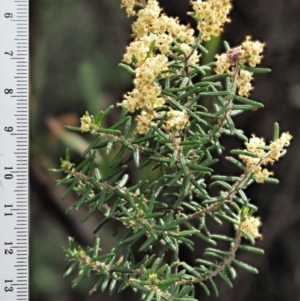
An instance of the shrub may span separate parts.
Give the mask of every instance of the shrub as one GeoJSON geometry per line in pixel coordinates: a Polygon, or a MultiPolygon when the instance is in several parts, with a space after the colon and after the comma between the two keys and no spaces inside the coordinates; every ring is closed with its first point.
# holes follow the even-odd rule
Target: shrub
{"type": "Polygon", "coordinates": [[[65,177],[56,183],[69,185],[62,198],[74,191],[80,196],[70,209],[86,206],[89,210],[83,221],[96,212],[102,211],[103,218],[95,228],[94,233],[111,220],[118,224],[119,241],[108,254],[103,254],[99,246],[100,238],[95,236],[93,245],[85,250],[74,245],[73,239],[69,239],[70,246],[64,250],[68,259],[72,264],[65,276],[79,268],[79,274],[72,283],[74,288],[83,278],[93,275],[97,282],[91,292],[99,288],[103,291],[119,292],[128,287],[140,292],[143,300],[181,300],[189,301],[196,300],[194,296],[195,284],[199,284],[209,296],[211,289],[218,297],[218,289],[214,278],[219,277],[231,287],[236,274],[236,266],[256,274],[258,269],[238,260],[237,250],[262,254],[263,250],[254,246],[257,239],[262,239],[259,229],[261,222],[256,213],[258,209],[247,197],[245,190],[254,183],[277,183],[278,181],[266,167],[283,156],[292,136],[288,133],[280,133],[278,123],[274,127],[273,141],[267,143],[253,134],[249,139],[241,129],[236,129],[233,117],[249,110],[255,110],[263,107],[262,103],[248,98],[252,89],[252,80],[255,73],[268,73],[270,69],[258,67],[262,59],[264,44],[247,36],[240,46],[232,47],[225,41],[225,52],[208,64],[201,64],[201,55],[208,52],[203,43],[220,34],[231,8],[231,0],[190,1],[193,11],[189,14],[196,20],[198,33],[188,25],[182,25],[177,18],[169,17],[163,13],[156,0],[122,0],[121,7],[125,8],[129,17],[134,17],[132,28],[134,39],[127,48],[121,66],[133,75],[133,90],[125,94],[123,100],[117,105],[123,108],[118,122],[109,127],[104,127],[102,121],[112,110],[113,106],[93,116],[86,112],[79,128],[69,127],[69,129],[81,132],[89,132],[94,139],[83,153],[84,160],[77,166],[71,162],[69,152],[61,162],[61,168],[53,171],[65,173],[65,177]],[[194,251],[195,240],[202,240],[204,252],[191,264],[181,260],[179,252],[182,244],[194,251]],[[235,166],[237,175],[227,174],[217,174],[214,169],[225,152],[227,161],[235,166]],[[227,136],[233,136],[242,141],[245,148],[228,150],[221,144],[227,136]],[[232,236],[210,232],[211,220],[218,224],[221,233],[224,226],[229,223],[234,231],[232,236]],[[109,161],[109,170],[104,173],[95,161],[99,148],[109,161]],[[128,175],[144,172],[144,176],[135,182],[136,177],[128,175]],[[134,244],[138,249],[138,256],[132,250],[134,244]],[[154,177],[150,172],[158,170],[154,177]],[[135,114],[134,123],[131,117],[135,114]]]}

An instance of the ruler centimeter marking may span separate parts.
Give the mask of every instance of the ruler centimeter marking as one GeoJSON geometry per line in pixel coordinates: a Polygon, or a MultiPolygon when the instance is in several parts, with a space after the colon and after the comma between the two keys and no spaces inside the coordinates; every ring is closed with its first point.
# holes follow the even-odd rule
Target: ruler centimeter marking
{"type": "Polygon", "coordinates": [[[29,255],[29,241],[28,237],[29,231],[29,169],[28,165],[29,149],[29,65],[28,47],[29,43],[29,0],[1,0],[0,9],[0,300],[11,301],[29,301],[28,271],[29,267],[28,261],[29,255]]]}

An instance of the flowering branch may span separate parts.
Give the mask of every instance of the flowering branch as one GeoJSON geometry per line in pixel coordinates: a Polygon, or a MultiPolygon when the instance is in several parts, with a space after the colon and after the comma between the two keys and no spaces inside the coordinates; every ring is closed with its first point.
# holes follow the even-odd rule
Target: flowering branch
{"type": "Polygon", "coordinates": [[[228,15],[232,7],[230,0],[191,1],[192,11],[190,15],[196,20],[198,33],[188,25],[181,25],[179,19],[167,16],[161,9],[157,0],[121,0],[121,7],[125,9],[128,16],[135,18],[132,25],[133,40],[126,49],[121,66],[134,76],[133,89],[125,94],[121,102],[117,104],[122,110],[119,121],[107,129],[103,125],[103,120],[114,107],[100,112],[94,117],[87,112],[80,120],[82,126],[70,130],[92,134],[93,140],[82,154],[86,158],[77,165],[71,162],[69,151],[61,162],[61,168],[53,171],[64,173],[64,177],[56,183],[69,185],[62,198],[75,191],[80,198],[70,209],[87,206],[88,212],[83,221],[99,210],[104,216],[95,227],[94,234],[113,219],[118,225],[119,240],[109,253],[102,254],[99,237],[95,236],[93,246],[86,249],[76,248],[72,239],[64,250],[68,259],[73,262],[65,276],[78,269],[79,274],[72,283],[74,288],[84,277],[96,276],[96,283],[90,293],[98,289],[119,292],[129,286],[141,293],[143,300],[194,301],[194,285],[198,282],[207,294],[212,290],[218,295],[218,290],[214,278],[218,276],[231,287],[236,274],[235,268],[241,268],[256,274],[257,269],[237,259],[237,250],[244,250],[261,254],[263,250],[254,246],[257,239],[263,239],[259,229],[261,222],[256,215],[257,207],[248,200],[245,190],[254,183],[278,183],[271,172],[265,166],[273,163],[284,155],[292,137],[288,132],[280,133],[279,126],[275,123],[273,139],[269,144],[254,135],[249,139],[243,131],[235,127],[234,116],[263,107],[260,102],[248,98],[253,87],[251,82],[255,73],[268,73],[270,69],[257,67],[261,62],[265,44],[247,37],[240,46],[232,48],[225,42],[226,52],[216,56],[216,60],[206,65],[201,65],[201,53],[207,51],[202,43],[222,32],[224,24],[230,21],[228,15]],[[240,175],[216,174],[214,168],[225,150],[220,140],[224,135],[232,135],[245,143],[245,149],[229,150],[235,157],[227,156],[227,160],[240,169],[240,175]],[[185,246],[194,251],[194,243],[200,239],[205,249],[192,264],[188,264],[180,258],[181,245],[185,246]],[[223,223],[229,223],[235,230],[235,236],[211,233],[210,218],[222,228],[223,223]],[[98,152],[104,151],[108,158],[100,167],[95,161],[98,152]],[[138,263],[133,250],[134,244],[140,253],[138,263]],[[222,241],[230,245],[225,249],[217,241],[222,241]],[[213,65],[215,74],[209,75],[213,65]],[[207,99],[212,104],[207,107],[207,99]],[[130,116],[135,113],[135,120],[130,116]]]}

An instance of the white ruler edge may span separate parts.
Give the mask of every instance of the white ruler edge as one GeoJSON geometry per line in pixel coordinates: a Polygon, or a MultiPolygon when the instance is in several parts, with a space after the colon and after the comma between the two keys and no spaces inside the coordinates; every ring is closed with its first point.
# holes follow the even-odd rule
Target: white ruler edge
{"type": "Polygon", "coordinates": [[[11,301],[29,301],[29,295],[29,259],[29,171],[28,163],[29,151],[29,37],[29,0],[1,0],[0,7],[0,300],[11,301]]]}

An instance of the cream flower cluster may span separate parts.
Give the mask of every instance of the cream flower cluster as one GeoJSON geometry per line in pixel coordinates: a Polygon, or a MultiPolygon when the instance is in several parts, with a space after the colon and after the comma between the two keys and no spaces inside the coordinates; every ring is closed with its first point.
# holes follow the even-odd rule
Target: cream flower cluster
{"type": "Polygon", "coordinates": [[[288,133],[282,133],[280,137],[274,141],[272,141],[268,148],[263,138],[259,138],[253,135],[249,140],[250,141],[245,143],[247,151],[248,151],[257,155],[257,158],[252,157],[244,155],[238,156],[243,160],[246,165],[246,170],[250,170],[253,172],[256,182],[260,183],[264,182],[266,178],[267,178],[274,173],[269,171],[265,168],[262,168],[261,165],[265,165],[269,163],[273,163],[275,161],[279,160],[280,156],[282,153],[285,147],[289,146],[292,135],[288,133]]]}
{"type": "Polygon", "coordinates": [[[179,130],[183,130],[187,124],[189,120],[189,115],[185,114],[187,113],[183,111],[173,110],[172,110],[167,113],[167,120],[165,124],[165,127],[166,131],[169,131],[173,129],[178,131],[179,130]]]}
{"type": "Polygon", "coordinates": [[[261,222],[259,217],[247,216],[244,221],[240,222],[240,230],[243,230],[249,233],[253,238],[258,239],[262,239],[262,235],[259,232],[259,227],[261,226],[261,222]]]}
{"type": "Polygon", "coordinates": [[[81,127],[80,127],[82,132],[88,132],[92,130],[93,128],[94,130],[94,124],[93,124],[91,116],[84,115],[84,116],[80,118],[81,123],[81,127]]]}
{"type": "Polygon", "coordinates": [[[265,44],[258,41],[252,41],[248,35],[244,41],[241,46],[231,49],[226,53],[216,56],[217,59],[216,64],[215,73],[220,74],[227,73],[234,76],[235,83],[237,84],[239,90],[238,91],[239,95],[247,97],[249,96],[249,92],[253,89],[251,82],[253,78],[251,73],[245,70],[240,70],[238,64],[240,63],[244,64],[246,63],[252,67],[254,67],[261,62],[263,49],[265,44]]]}
{"type": "Polygon", "coordinates": [[[206,41],[210,40],[211,36],[217,36],[223,31],[223,26],[226,22],[230,22],[230,20],[227,16],[231,9],[232,8],[230,0],[208,0],[206,1],[198,0],[196,1],[191,1],[192,6],[195,13],[193,16],[198,22],[198,26],[197,27],[201,34],[201,38],[206,41]]]}
{"type": "Polygon", "coordinates": [[[247,36],[245,41],[242,43],[242,47],[244,50],[246,55],[247,55],[251,56],[245,60],[251,67],[254,67],[260,63],[263,56],[261,54],[263,51],[265,44],[258,41],[251,41],[251,37],[249,36],[247,36]]]}
{"type": "Polygon", "coordinates": [[[156,81],[158,76],[165,77],[169,74],[161,72],[168,69],[168,57],[171,45],[174,45],[182,50],[185,56],[189,57],[189,61],[196,64],[199,60],[199,54],[191,47],[195,43],[194,30],[188,26],[180,24],[177,18],[172,18],[162,14],[158,2],[154,0],[142,1],[122,0],[121,7],[125,8],[128,16],[137,15],[137,20],[132,24],[133,35],[135,39],[127,48],[123,60],[125,63],[133,65],[136,77],[134,81],[135,88],[126,94],[120,105],[126,108],[129,112],[133,112],[137,110],[141,112],[137,117],[137,127],[135,132],[141,134],[147,133],[156,114],[154,109],[164,105],[164,99],[160,96],[162,87],[156,81]],[[135,8],[140,8],[136,13],[135,8]]]}
{"type": "Polygon", "coordinates": [[[125,8],[126,10],[126,12],[128,17],[133,16],[137,13],[135,11],[134,9],[135,5],[141,4],[139,3],[135,3],[138,1],[134,0],[122,0],[121,3],[121,8],[125,8]]]}

